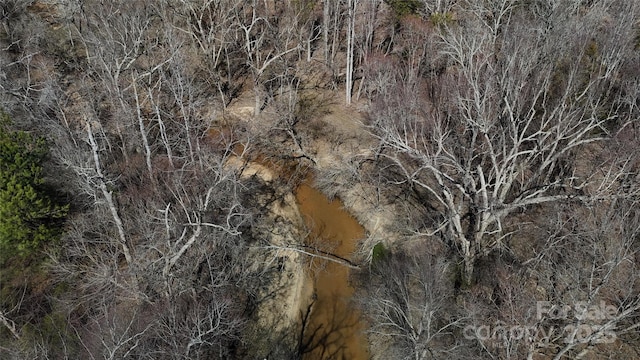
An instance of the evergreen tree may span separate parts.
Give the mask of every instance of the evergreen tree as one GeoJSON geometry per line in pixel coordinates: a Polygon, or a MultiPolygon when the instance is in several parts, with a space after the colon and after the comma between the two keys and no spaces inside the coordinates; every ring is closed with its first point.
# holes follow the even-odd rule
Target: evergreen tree
{"type": "Polygon", "coordinates": [[[46,144],[43,138],[34,136],[24,131],[13,131],[9,129],[10,121],[8,115],[0,112],[0,263],[15,255],[25,256],[29,254],[41,244],[56,237],[59,231],[56,225],[66,214],[68,207],[57,204],[53,201],[44,184],[42,164],[47,154],[46,144]]]}

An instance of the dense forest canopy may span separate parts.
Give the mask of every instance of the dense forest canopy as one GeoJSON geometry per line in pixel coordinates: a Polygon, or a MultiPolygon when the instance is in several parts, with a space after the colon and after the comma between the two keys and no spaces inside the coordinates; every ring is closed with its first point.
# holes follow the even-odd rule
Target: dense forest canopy
{"type": "Polygon", "coordinates": [[[307,316],[313,312],[314,294],[303,290],[321,258],[350,267],[354,302],[362,312],[368,351],[373,359],[507,359],[640,358],[639,153],[637,128],[640,111],[640,2],[624,0],[248,0],[5,0],[0,5],[0,231],[0,357],[10,359],[307,359],[346,356],[346,349],[328,355],[325,329],[307,329],[307,316]],[[342,202],[367,231],[349,259],[334,256],[332,248],[311,237],[293,196],[303,180],[342,202]]]}

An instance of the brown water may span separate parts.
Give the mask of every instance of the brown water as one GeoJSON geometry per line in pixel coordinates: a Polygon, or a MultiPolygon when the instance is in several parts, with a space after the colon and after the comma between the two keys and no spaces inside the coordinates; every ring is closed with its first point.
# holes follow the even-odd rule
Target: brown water
{"type": "MultiPolygon", "coordinates": [[[[310,351],[305,354],[304,360],[347,359],[353,360],[368,359],[368,353],[365,339],[362,333],[363,327],[360,321],[360,312],[349,302],[354,292],[348,281],[349,268],[336,262],[324,261],[320,270],[314,272],[315,298],[305,330],[304,342],[310,343],[307,347],[310,351]]],[[[329,248],[332,253],[341,257],[348,258],[354,250],[356,241],[363,237],[364,229],[351,215],[342,209],[343,205],[339,200],[330,201],[317,190],[305,183],[299,186],[296,192],[296,198],[307,225],[312,230],[311,239],[316,239],[329,248]]],[[[318,266],[318,260],[314,261],[318,266]]]]}

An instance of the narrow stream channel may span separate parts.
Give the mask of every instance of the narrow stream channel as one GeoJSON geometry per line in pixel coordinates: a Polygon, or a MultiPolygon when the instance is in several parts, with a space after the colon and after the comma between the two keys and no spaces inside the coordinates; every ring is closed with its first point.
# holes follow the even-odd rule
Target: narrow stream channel
{"type": "MultiPolygon", "coordinates": [[[[345,359],[356,360],[368,359],[368,353],[359,311],[349,302],[355,291],[348,282],[349,268],[335,262],[325,261],[321,270],[313,274],[315,298],[306,328],[304,341],[311,342],[312,351],[303,356],[305,360],[345,359]]],[[[300,210],[312,232],[311,239],[317,239],[330,246],[334,254],[348,259],[355,249],[356,241],[363,237],[364,229],[350,214],[343,210],[343,203],[338,200],[329,201],[324,195],[305,182],[296,189],[296,197],[300,210]]]]}

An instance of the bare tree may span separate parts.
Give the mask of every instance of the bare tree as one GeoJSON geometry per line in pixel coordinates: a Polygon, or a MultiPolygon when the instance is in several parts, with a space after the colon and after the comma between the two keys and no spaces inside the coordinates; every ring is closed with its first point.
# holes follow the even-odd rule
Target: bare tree
{"type": "Polygon", "coordinates": [[[456,4],[457,4],[458,0],[422,0],[423,11],[429,16],[444,14],[448,13],[454,9],[456,4]]]}
{"type": "Polygon", "coordinates": [[[345,85],[346,105],[351,104],[353,83],[353,76],[355,37],[355,25],[358,0],[347,0],[347,31],[346,36],[347,40],[346,61],[346,68],[345,72],[346,76],[345,85]]]}
{"type": "MultiPolygon", "coordinates": [[[[378,0],[374,1],[368,1],[363,4],[360,9],[360,20],[353,25],[357,28],[356,35],[358,33],[356,47],[358,51],[357,54],[359,64],[366,64],[373,53],[380,52],[381,43],[375,38],[380,37],[380,32],[386,31],[381,25],[383,21],[383,15],[380,10],[384,1],[378,0]]],[[[357,100],[359,99],[366,80],[365,75],[363,75],[355,95],[357,100]]]]}
{"type": "Polygon", "coordinates": [[[342,3],[342,0],[325,0],[323,3],[323,22],[322,29],[324,48],[324,59],[326,64],[333,70],[334,61],[340,45],[340,37],[344,24],[344,15],[342,3]]]}
{"type": "MultiPolygon", "coordinates": [[[[167,22],[169,34],[174,29],[190,36],[193,41],[186,41],[179,46],[188,49],[195,44],[202,57],[200,61],[202,71],[206,73],[217,90],[223,107],[229,104],[233,97],[235,85],[233,83],[237,76],[234,72],[239,72],[232,65],[232,60],[238,55],[234,54],[242,50],[242,44],[237,39],[236,35],[237,27],[237,12],[241,11],[242,4],[235,1],[224,1],[203,0],[199,1],[180,1],[181,6],[176,7],[170,6],[164,7],[161,12],[163,19],[167,22]]],[[[169,45],[176,44],[174,35],[167,37],[169,45]]]]}
{"type": "Polygon", "coordinates": [[[19,125],[49,135],[52,152],[50,176],[67,191],[73,208],[60,241],[48,249],[47,274],[33,280],[46,306],[3,281],[0,309],[0,356],[18,358],[205,359],[216,358],[310,356],[337,357],[345,350],[334,342],[356,320],[334,307],[332,325],[313,324],[309,316],[317,301],[302,311],[299,325],[266,316],[282,288],[292,286],[282,272],[299,258],[335,262],[359,272],[374,358],[524,358],[637,357],[640,304],[637,203],[639,86],[638,2],[620,0],[517,1],[513,0],[415,0],[410,2],[373,0],[275,1],[196,0],[126,1],[71,0],[54,2],[8,0],[0,3],[0,106],[27,115],[19,125]],[[301,173],[268,181],[246,174],[255,134],[262,136],[260,157],[275,153],[286,161],[313,157],[310,145],[317,135],[328,141],[332,133],[362,161],[335,162],[321,167],[323,189],[339,196],[347,189],[364,197],[353,203],[375,209],[390,207],[399,218],[376,229],[376,238],[392,228],[394,253],[370,257],[369,269],[334,254],[326,247],[299,243],[302,236],[284,209],[301,173]],[[320,116],[333,106],[320,103],[336,94],[310,86],[319,49],[335,84],[345,81],[345,103],[368,96],[368,127],[377,140],[370,152],[359,148],[368,136],[344,143],[344,132],[327,129],[320,116]],[[259,121],[234,123],[224,110],[247,89],[255,98],[255,116],[269,106],[259,121]],[[550,310],[536,315],[536,303],[596,309],[603,303],[609,312],[600,318],[560,318],[550,310]],[[508,327],[541,329],[546,332],[526,339],[508,334],[508,327]],[[483,328],[491,324],[490,338],[468,338],[467,326],[483,328]],[[424,247],[427,243],[440,247],[435,254],[424,247]]]}
{"type": "Polygon", "coordinates": [[[634,201],[619,200],[608,202],[597,207],[567,209],[550,228],[550,237],[540,244],[536,256],[525,262],[530,266],[539,285],[547,289],[539,319],[540,324],[548,327],[561,317],[560,329],[534,352],[551,354],[554,360],[574,357],[578,355],[612,353],[617,352],[620,357],[627,357],[636,345],[635,333],[638,327],[637,319],[640,314],[640,280],[637,269],[638,246],[635,240],[640,229],[634,201]],[[547,311],[551,305],[571,307],[564,317],[547,311]]]}
{"type": "Polygon", "coordinates": [[[247,63],[251,71],[254,89],[255,101],[254,114],[258,115],[261,111],[263,107],[265,99],[264,91],[265,93],[263,75],[268,68],[288,54],[298,50],[302,46],[298,42],[297,36],[286,29],[275,28],[268,13],[268,9],[260,7],[257,1],[253,1],[253,4],[249,5],[247,10],[243,8],[238,16],[238,24],[243,41],[243,45],[247,63]]]}
{"type": "Polygon", "coordinates": [[[129,149],[126,147],[132,147],[135,140],[131,140],[127,128],[137,123],[135,101],[130,101],[129,89],[132,70],[136,68],[136,63],[146,50],[149,40],[147,36],[152,23],[152,18],[145,8],[144,3],[119,2],[99,3],[82,13],[83,19],[87,24],[80,36],[83,42],[91,75],[102,85],[95,88],[105,95],[107,102],[102,104],[115,118],[111,124],[116,130],[120,138],[122,155],[128,160],[129,149]]]}
{"type": "Polygon", "coordinates": [[[8,317],[7,316],[8,312],[3,311],[5,310],[0,310],[0,324],[2,324],[11,334],[15,339],[19,341],[21,338],[20,334],[17,327],[16,323],[8,317]]]}
{"type": "Polygon", "coordinates": [[[183,269],[178,270],[172,275],[171,294],[157,303],[154,310],[159,311],[158,322],[154,335],[159,341],[148,346],[155,346],[158,352],[165,354],[164,356],[179,359],[194,359],[216,357],[230,357],[230,344],[240,339],[240,334],[247,320],[243,311],[247,295],[237,286],[233,284],[238,270],[233,260],[226,263],[220,262],[221,256],[232,255],[225,252],[231,249],[221,244],[216,248],[217,254],[190,257],[198,265],[189,271],[196,271],[198,275],[194,280],[192,275],[182,278],[183,269]],[[195,279],[196,286],[192,285],[195,279]]]}
{"type": "Polygon", "coordinates": [[[376,347],[376,353],[384,358],[428,359],[449,358],[456,353],[460,328],[464,325],[464,318],[457,313],[453,305],[454,293],[449,279],[451,271],[446,263],[429,254],[406,255],[399,252],[378,260],[372,264],[372,284],[369,288],[370,293],[362,299],[364,308],[371,321],[370,335],[373,342],[388,345],[376,347]]]}
{"type": "MultiPolygon", "coordinates": [[[[441,214],[441,220],[420,231],[425,234],[441,236],[459,249],[464,263],[465,282],[472,282],[476,258],[502,245],[507,234],[504,221],[513,213],[524,208],[573,198],[583,200],[612,198],[612,187],[626,174],[626,158],[598,165],[607,169],[602,173],[593,173],[589,159],[574,157],[577,152],[597,149],[596,144],[610,138],[612,125],[622,126],[631,119],[618,111],[620,102],[613,95],[614,84],[632,39],[608,43],[607,48],[592,54],[587,41],[588,29],[580,21],[601,21],[601,7],[594,5],[592,18],[576,16],[570,21],[582,30],[577,32],[571,26],[551,29],[538,18],[529,24],[515,4],[506,1],[489,23],[486,16],[472,8],[467,25],[443,31],[441,52],[449,59],[451,65],[445,74],[432,80],[429,87],[413,83],[400,85],[394,99],[382,100],[380,113],[372,113],[373,129],[384,150],[379,154],[397,167],[407,183],[424,191],[426,200],[441,214]],[[558,39],[564,39],[564,51],[557,48],[558,39]],[[410,95],[400,102],[397,93],[410,95]],[[475,15],[482,21],[474,22],[475,15]]],[[[609,36],[617,38],[629,33],[630,20],[607,28],[609,36]]],[[[636,11],[635,6],[616,3],[607,9],[620,15],[636,11]]]]}
{"type": "Polygon", "coordinates": [[[0,54],[0,86],[2,106],[4,111],[14,114],[22,115],[13,119],[20,121],[22,127],[31,127],[36,120],[41,116],[41,102],[48,102],[48,89],[43,78],[49,75],[50,63],[41,54],[40,44],[45,40],[46,23],[29,12],[30,1],[12,0],[0,4],[0,33],[2,37],[0,44],[2,50],[0,54]]]}

